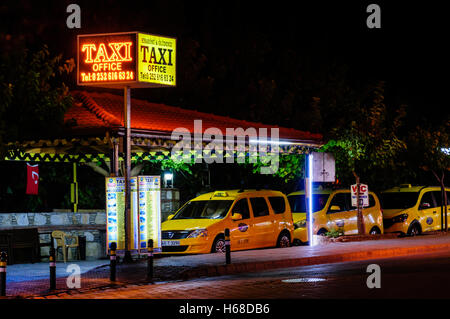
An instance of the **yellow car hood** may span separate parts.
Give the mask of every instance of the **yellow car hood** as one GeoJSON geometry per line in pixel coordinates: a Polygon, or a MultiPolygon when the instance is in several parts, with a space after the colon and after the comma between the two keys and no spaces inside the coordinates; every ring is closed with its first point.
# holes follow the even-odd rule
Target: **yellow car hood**
{"type": "Polygon", "coordinates": [[[295,223],[301,220],[307,219],[306,218],[306,213],[292,213],[293,218],[293,222],[295,223]]]}
{"type": "Polygon", "coordinates": [[[162,223],[161,228],[162,231],[169,230],[186,230],[201,229],[209,227],[209,226],[218,222],[222,221],[222,219],[176,219],[174,220],[169,220],[162,223]]]}

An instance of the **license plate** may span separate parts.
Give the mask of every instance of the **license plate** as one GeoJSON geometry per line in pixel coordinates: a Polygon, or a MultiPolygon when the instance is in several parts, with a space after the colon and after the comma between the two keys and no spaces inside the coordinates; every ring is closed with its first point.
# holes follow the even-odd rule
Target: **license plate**
{"type": "Polygon", "coordinates": [[[180,245],[180,241],[171,241],[163,240],[162,242],[162,246],[178,246],[180,245]]]}

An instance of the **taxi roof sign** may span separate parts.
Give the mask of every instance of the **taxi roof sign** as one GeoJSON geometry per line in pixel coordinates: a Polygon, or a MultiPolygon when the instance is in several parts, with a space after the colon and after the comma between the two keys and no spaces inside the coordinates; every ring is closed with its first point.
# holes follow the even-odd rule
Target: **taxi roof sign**
{"type": "Polygon", "coordinates": [[[225,191],[215,191],[213,197],[227,197],[229,196],[227,192],[225,191]]]}

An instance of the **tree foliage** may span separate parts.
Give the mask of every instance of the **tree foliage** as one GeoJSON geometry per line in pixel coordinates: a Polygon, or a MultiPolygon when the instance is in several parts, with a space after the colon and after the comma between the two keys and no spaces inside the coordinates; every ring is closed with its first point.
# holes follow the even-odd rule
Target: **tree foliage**
{"type": "Polygon", "coordinates": [[[67,87],[62,80],[64,76],[72,72],[75,65],[73,59],[62,61],[62,55],[52,56],[48,49],[46,45],[35,51],[16,46],[0,55],[0,152],[6,151],[6,143],[30,139],[51,137],[62,131],[65,110],[72,104],[72,98],[67,87]]]}
{"type": "Polygon", "coordinates": [[[448,120],[441,125],[436,127],[426,126],[417,126],[409,135],[407,140],[408,144],[408,150],[409,166],[411,166],[419,168],[426,172],[431,172],[438,182],[443,185],[445,174],[450,172],[450,155],[448,152],[450,145],[450,120],[448,120]]]}
{"type": "Polygon", "coordinates": [[[360,176],[368,183],[374,182],[379,171],[388,168],[392,168],[401,164],[396,160],[399,152],[406,149],[406,144],[397,134],[402,123],[402,119],[405,115],[405,106],[401,106],[395,110],[394,114],[389,113],[384,101],[384,82],[379,82],[369,92],[367,99],[354,99],[344,114],[350,115],[343,118],[342,124],[335,126],[331,131],[329,141],[322,147],[322,151],[331,152],[335,155],[336,161],[337,177],[347,183],[351,183],[355,174],[360,176]]]}

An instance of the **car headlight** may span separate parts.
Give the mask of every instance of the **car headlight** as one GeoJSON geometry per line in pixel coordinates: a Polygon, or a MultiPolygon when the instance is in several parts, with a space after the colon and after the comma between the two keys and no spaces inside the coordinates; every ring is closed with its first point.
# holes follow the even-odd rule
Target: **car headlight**
{"type": "Polygon", "coordinates": [[[187,237],[185,238],[194,238],[203,237],[207,237],[207,230],[205,229],[197,229],[192,231],[191,231],[187,237]]]}
{"type": "Polygon", "coordinates": [[[392,222],[395,223],[401,223],[407,220],[408,218],[408,214],[402,214],[397,216],[396,216],[392,218],[392,222]]]}
{"type": "Polygon", "coordinates": [[[299,221],[295,223],[294,224],[294,229],[301,228],[305,228],[306,226],[306,219],[304,219],[299,221]]]}

